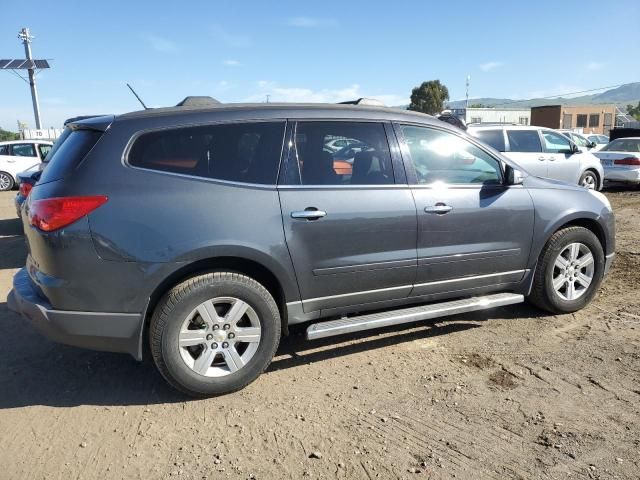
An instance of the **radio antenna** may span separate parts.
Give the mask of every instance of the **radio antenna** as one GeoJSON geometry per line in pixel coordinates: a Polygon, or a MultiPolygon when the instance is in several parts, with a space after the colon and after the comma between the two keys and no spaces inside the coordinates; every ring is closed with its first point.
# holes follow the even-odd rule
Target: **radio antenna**
{"type": "Polygon", "coordinates": [[[136,98],[140,103],[145,110],[149,109],[142,100],[129,83],[126,83],[127,86],[136,98]]]}

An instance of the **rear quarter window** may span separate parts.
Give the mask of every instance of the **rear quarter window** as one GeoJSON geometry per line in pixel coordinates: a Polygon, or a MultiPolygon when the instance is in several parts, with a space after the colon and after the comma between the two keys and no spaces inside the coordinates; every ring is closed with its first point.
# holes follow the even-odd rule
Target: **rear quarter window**
{"type": "Polygon", "coordinates": [[[505,144],[503,131],[501,129],[497,130],[479,130],[472,133],[473,136],[477,138],[484,143],[492,147],[496,150],[501,152],[505,152],[505,144]]]}
{"type": "Polygon", "coordinates": [[[48,166],[43,170],[42,175],[38,183],[45,183],[61,179],[75,169],[102,136],[103,132],[91,130],[74,130],[66,129],[63,133],[56,141],[53,147],[47,155],[48,166]]]}
{"type": "Polygon", "coordinates": [[[127,160],[131,166],[154,170],[236,182],[272,185],[276,184],[285,126],[285,122],[251,122],[245,123],[200,126],[161,130],[142,134],[134,143],[130,150],[127,160]]]}

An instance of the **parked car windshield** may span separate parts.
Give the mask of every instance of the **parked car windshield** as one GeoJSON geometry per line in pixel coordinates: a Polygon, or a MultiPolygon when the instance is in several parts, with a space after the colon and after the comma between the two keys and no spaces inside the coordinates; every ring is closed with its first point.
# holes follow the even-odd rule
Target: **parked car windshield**
{"type": "Polygon", "coordinates": [[[640,153],[640,139],[616,139],[603,147],[601,151],[618,151],[627,152],[640,153]]]}

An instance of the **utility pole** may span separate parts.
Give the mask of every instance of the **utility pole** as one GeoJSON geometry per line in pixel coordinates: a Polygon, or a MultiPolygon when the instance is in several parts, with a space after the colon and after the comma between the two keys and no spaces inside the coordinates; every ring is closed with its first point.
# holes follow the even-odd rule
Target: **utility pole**
{"type": "Polygon", "coordinates": [[[266,96],[266,103],[270,103],[270,96],[272,95],[268,94],[266,96]]]}
{"type": "Polygon", "coordinates": [[[28,27],[24,27],[18,34],[18,38],[22,40],[24,46],[26,59],[28,62],[28,75],[31,92],[36,128],[41,130],[41,123],[38,96],[35,78],[35,67],[32,56],[31,47],[31,42],[33,38],[28,27]]]}
{"type": "Polygon", "coordinates": [[[469,100],[469,95],[470,77],[471,79],[470,75],[467,75],[466,80],[466,96],[465,109],[468,109],[469,105],[468,106],[469,100]]]}

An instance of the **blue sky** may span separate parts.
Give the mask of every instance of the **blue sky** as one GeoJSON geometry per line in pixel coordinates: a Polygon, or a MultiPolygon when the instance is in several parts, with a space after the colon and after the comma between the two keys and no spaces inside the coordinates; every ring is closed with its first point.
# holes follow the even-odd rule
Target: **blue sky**
{"type": "MultiPolygon", "coordinates": [[[[337,101],[364,96],[377,97],[392,105],[407,103],[411,88],[424,80],[439,79],[448,87],[453,100],[465,97],[465,75],[471,75],[471,97],[488,96],[518,98],[545,96],[640,80],[636,26],[640,24],[640,1],[468,1],[447,2],[403,1],[389,2],[330,0],[311,2],[282,0],[278,2],[212,1],[66,1],[62,2],[4,1],[0,18],[0,58],[22,58],[24,51],[16,35],[21,26],[29,26],[36,37],[33,44],[34,57],[51,59],[52,69],[38,74],[43,126],[59,126],[66,117],[91,113],[119,113],[140,108],[124,83],[130,82],[149,106],[173,105],[187,95],[211,95],[223,101],[263,101],[268,94],[272,101],[337,101]],[[618,33],[628,41],[618,43],[618,33]]],[[[0,72],[0,127],[16,130],[16,119],[34,123],[28,86],[9,72],[0,72]]]]}

